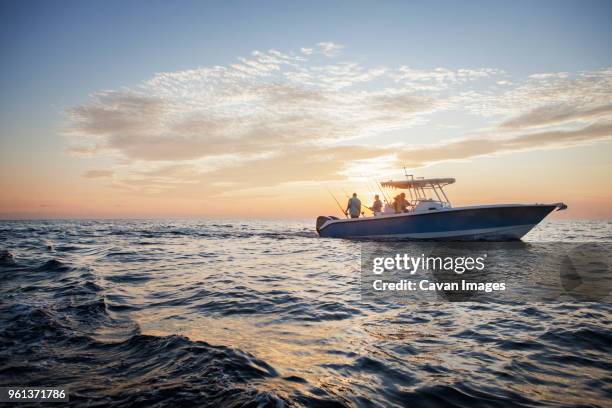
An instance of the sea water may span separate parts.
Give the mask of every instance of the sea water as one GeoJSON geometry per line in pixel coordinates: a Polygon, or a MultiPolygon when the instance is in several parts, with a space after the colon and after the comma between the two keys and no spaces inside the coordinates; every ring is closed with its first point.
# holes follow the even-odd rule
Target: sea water
{"type": "MultiPolygon", "coordinates": [[[[317,238],[312,220],[296,221],[93,220],[89,221],[0,221],[0,385],[61,386],[69,389],[70,404],[115,405],[140,404],[214,406],[307,406],[504,405],[608,405],[612,394],[612,309],[607,302],[558,301],[452,302],[447,301],[390,303],[371,301],[362,296],[360,281],[361,242],[317,238]]],[[[527,242],[611,242],[612,223],[605,221],[545,221],[523,239],[527,242]]]]}

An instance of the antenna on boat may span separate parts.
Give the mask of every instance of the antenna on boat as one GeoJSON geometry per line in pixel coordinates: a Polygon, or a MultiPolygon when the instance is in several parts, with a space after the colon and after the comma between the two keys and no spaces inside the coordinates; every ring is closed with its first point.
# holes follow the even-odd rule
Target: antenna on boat
{"type": "MultiPolygon", "coordinates": [[[[409,196],[410,194],[410,199],[411,203],[414,203],[418,197],[418,190],[415,190],[416,199],[415,196],[413,194],[413,188],[408,188],[409,196]]],[[[412,174],[407,174],[407,171],[405,166],[403,167],[406,178],[411,178],[409,179],[414,180],[414,175],[412,174]]]]}
{"type": "Polygon", "coordinates": [[[412,188],[408,188],[409,195],[410,195],[411,202],[414,206],[415,199],[413,193],[412,188]]]}
{"type": "Polygon", "coordinates": [[[413,174],[409,174],[408,175],[407,170],[405,165],[403,168],[404,169],[404,173],[406,177],[407,178],[411,178],[409,179],[414,180],[414,176],[413,174]]]}

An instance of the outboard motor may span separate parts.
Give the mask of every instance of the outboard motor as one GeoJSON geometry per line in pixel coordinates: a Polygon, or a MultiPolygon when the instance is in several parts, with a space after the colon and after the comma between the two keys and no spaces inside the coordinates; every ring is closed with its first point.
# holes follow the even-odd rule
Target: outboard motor
{"type": "Polygon", "coordinates": [[[317,233],[319,233],[320,229],[327,221],[332,220],[336,220],[340,218],[333,216],[318,216],[316,222],[316,227],[317,233]]]}

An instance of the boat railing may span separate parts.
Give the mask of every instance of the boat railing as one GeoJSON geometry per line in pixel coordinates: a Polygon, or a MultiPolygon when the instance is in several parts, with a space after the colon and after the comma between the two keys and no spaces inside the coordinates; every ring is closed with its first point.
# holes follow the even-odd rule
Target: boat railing
{"type": "Polygon", "coordinates": [[[451,178],[436,178],[426,179],[422,177],[415,178],[415,176],[406,174],[407,180],[397,181],[392,180],[380,182],[381,187],[402,189],[407,191],[408,201],[413,205],[417,205],[420,200],[436,200],[449,206],[452,205],[445,192],[444,187],[455,182],[455,179],[451,178]]]}

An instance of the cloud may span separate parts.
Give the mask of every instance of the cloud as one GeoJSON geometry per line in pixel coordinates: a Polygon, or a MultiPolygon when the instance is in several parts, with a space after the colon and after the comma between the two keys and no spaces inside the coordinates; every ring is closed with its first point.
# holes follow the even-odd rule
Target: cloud
{"type": "MultiPolygon", "coordinates": [[[[570,74],[537,74],[522,80],[509,77],[504,71],[492,68],[449,69],[445,68],[415,69],[407,67],[366,66],[349,60],[331,62],[342,47],[329,41],[292,52],[274,50],[256,51],[232,64],[156,74],[135,88],[96,92],[87,103],[67,109],[68,125],[65,132],[70,144],[67,150],[73,154],[114,157],[117,163],[112,170],[91,170],[83,175],[87,178],[110,177],[115,187],[132,191],[154,193],[186,186],[195,191],[217,194],[228,191],[298,182],[318,183],[335,178],[342,178],[361,169],[381,171],[406,165],[416,167],[438,162],[535,149],[567,147],[610,139],[612,69],[570,74]],[[446,112],[481,116],[484,124],[480,129],[453,128],[454,137],[428,145],[414,143],[415,127],[425,125],[446,112]],[[388,144],[381,135],[391,132],[405,134],[401,143],[388,144]]],[[[435,121],[431,127],[441,128],[435,121]]]]}
{"type": "MultiPolygon", "coordinates": [[[[88,103],[67,110],[70,125],[66,133],[72,142],[70,152],[84,154],[112,154],[139,161],[180,161],[200,159],[226,154],[255,154],[290,146],[342,142],[386,130],[407,127],[445,105],[431,97],[419,95],[401,87],[389,89],[375,87],[371,90],[359,89],[360,85],[373,82],[387,74],[386,68],[365,68],[356,63],[346,62],[330,65],[312,65],[298,59],[293,55],[271,50],[267,53],[255,52],[253,61],[240,58],[241,63],[223,67],[210,67],[172,73],[159,73],[136,90],[105,91],[94,94],[88,103]]],[[[323,49],[328,50],[339,48],[326,43],[323,49]]]]}
{"type": "Polygon", "coordinates": [[[98,178],[108,178],[113,177],[114,173],[114,171],[108,170],[90,170],[83,174],[84,179],[85,178],[93,179],[98,178]]]}
{"type": "Polygon", "coordinates": [[[503,75],[505,71],[493,68],[467,69],[463,69],[453,70],[439,67],[432,70],[418,69],[412,68],[408,66],[401,66],[393,76],[395,80],[403,84],[412,88],[426,90],[441,90],[456,85],[491,77],[503,75]]]}
{"type": "Polygon", "coordinates": [[[561,148],[592,143],[599,141],[612,139],[612,123],[597,123],[575,130],[555,130],[536,132],[520,133],[501,138],[493,135],[487,135],[483,137],[471,137],[456,141],[413,149],[404,150],[400,153],[399,160],[413,167],[417,167],[441,161],[469,159],[480,156],[515,152],[538,149],[561,148]]]}
{"type": "Polygon", "coordinates": [[[577,120],[587,120],[602,116],[608,116],[612,115],[612,103],[608,104],[598,105],[591,107],[577,106],[565,104],[548,105],[539,107],[503,122],[500,127],[512,129],[548,125],[577,120]]]}
{"type": "Polygon", "coordinates": [[[210,170],[202,170],[197,163],[187,163],[180,165],[170,165],[149,171],[140,171],[137,167],[129,169],[126,175],[112,183],[115,187],[138,193],[156,194],[166,190],[191,185],[190,190],[206,194],[213,197],[231,192],[251,191],[261,188],[298,182],[316,185],[335,180],[339,182],[345,178],[382,176],[396,171],[400,165],[416,168],[450,160],[464,160],[483,156],[496,155],[536,149],[564,148],[612,139],[612,125],[593,125],[580,130],[526,133],[500,139],[492,135],[466,138],[450,142],[411,148],[404,146],[381,147],[377,146],[347,146],[325,147],[307,146],[298,150],[285,149],[267,157],[254,158],[250,160],[237,160],[230,166],[225,166],[210,170]]]}
{"type": "Polygon", "coordinates": [[[538,74],[529,76],[525,81],[514,81],[515,87],[504,87],[503,91],[492,89],[481,91],[470,90],[460,94],[455,100],[462,105],[466,111],[482,116],[505,117],[506,127],[515,127],[520,125],[522,116],[528,126],[541,118],[544,124],[550,124],[567,120],[578,119],[586,112],[593,111],[596,116],[603,116],[601,109],[607,111],[606,107],[612,103],[612,68],[595,71],[588,71],[571,74],[565,72],[561,73],[538,74]]]}
{"type": "Polygon", "coordinates": [[[342,45],[331,42],[321,42],[316,44],[319,51],[325,55],[329,57],[331,57],[335,56],[339,54],[341,49],[345,47],[342,45]]]}
{"type": "Polygon", "coordinates": [[[72,122],[72,130],[76,133],[81,133],[89,135],[111,135],[125,131],[145,134],[155,128],[158,118],[164,111],[164,102],[160,97],[140,95],[133,92],[106,91],[95,94],[93,103],[72,108],[67,112],[72,122]]]}
{"type": "Polygon", "coordinates": [[[417,147],[399,146],[363,146],[355,145],[326,147],[318,146],[304,146],[298,150],[286,148],[270,156],[235,161],[231,166],[221,167],[208,171],[201,171],[195,163],[168,166],[152,171],[134,171],[123,182],[122,186],[136,191],[158,192],[180,183],[199,185],[210,194],[219,194],[233,190],[242,191],[297,182],[318,184],[332,180],[341,180],[347,177],[370,177],[380,176],[396,170],[400,165],[416,168],[444,161],[473,159],[482,156],[496,155],[537,149],[564,148],[612,139],[612,123],[599,123],[579,129],[520,133],[501,138],[492,133],[478,136],[474,136],[448,142],[417,147]]]}

